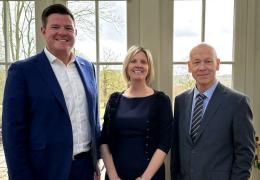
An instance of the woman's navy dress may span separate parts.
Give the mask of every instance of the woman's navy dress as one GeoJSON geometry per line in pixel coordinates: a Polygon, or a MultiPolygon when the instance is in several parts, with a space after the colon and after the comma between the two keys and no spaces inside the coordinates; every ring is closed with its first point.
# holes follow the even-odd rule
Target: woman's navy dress
{"type": "MultiPolygon", "coordinates": [[[[150,96],[134,98],[128,98],[124,96],[121,96],[119,104],[118,109],[115,115],[115,130],[116,136],[115,143],[115,147],[112,153],[113,158],[116,169],[119,176],[122,180],[133,180],[142,175],[151,160],[146,159],[145,153],[145,138],[150,138],[145,136],[149,114],[150,105],[152,104],[152,99],[154,95],[150,96]]],[[[164,164],[157,172],[152,179],[157,180],[165,180],[164,164]]]]}

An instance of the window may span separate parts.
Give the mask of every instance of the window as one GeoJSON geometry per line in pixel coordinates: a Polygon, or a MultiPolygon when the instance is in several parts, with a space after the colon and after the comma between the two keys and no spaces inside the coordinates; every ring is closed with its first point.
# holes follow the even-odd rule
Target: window
{"type": "MultiPolygon", "coordinates": [[[[34,11],[35,13],[35,8],[34,1],[0,1],[0,8],[2,13],[2,17],[0,20],[0,29],[1,27],[0,36],[0,100],[2,104],[4,84],[5,84],[6,74],[8,67],[12,62],[23,59],[30,56],[34,55],[36,51],[35,44],[35,16],[34,11]]],[[[2,111],[2,106],[1,104],[0,111],[2,111]]]]}
{"type": "Polygon", "coordinates": [[[206,42],[213,45],[216,49],[218,56],[221,60],[220,70],[217,73],[217,78],[224,84],[232,88],[232,75],[233,55],[232,57],[233,49],[233,26],[234,4],[234,0],[174,0],[174,9],[173,38],[173,97],[194,85],[194,80],[188,72],[187,62],[189,58],[189,50],[195,45],[201,42],[206,42]]]}
{"type": "Polygon", "coordinates": [[[119,91],[125,89],[126,85],[123,80],[121,75],[122,63],[127,50],[126,28],[126,11],[127,1],[68,1],[68,6],[75,16],[77,32],[78,32],[77,39],[75,46],[76,55],[77,54],[87,59],[95,64],[96,71],[99,89],[99,107],[101,120],[103,117],[106,103],[110,94],[115,91],[119,91]]]}

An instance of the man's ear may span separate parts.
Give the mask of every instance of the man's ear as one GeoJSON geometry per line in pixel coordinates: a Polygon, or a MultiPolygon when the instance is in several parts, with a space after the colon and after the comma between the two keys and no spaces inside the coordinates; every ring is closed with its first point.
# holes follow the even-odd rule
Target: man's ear
{"type": "Polygon", "coordinates": [[[218,58],[216,58],[216,69],[218,72],[220,64],[220,59],[218,58]]]}
{"type": "Polygon", "coordinates": [[[188,66],[188,72],[191,72],[191,61],[189,60],[187,64],[188,66]]]}
{"type": "Polygon", "coordinates": [[[41,27],[41,30],[42,34],[46,34],[45,33],[46,28],[45,27],[41,27]]]}

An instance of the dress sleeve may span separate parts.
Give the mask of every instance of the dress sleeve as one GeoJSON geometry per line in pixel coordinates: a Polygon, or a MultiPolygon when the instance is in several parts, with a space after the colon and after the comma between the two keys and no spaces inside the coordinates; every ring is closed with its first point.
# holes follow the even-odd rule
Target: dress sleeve
{"type": "Polygon", "coordinates": [[[107,103],[104,115],[104,120],[103,127],[101,133],[100,144],[108,144],[110,139],[111,139],[111,121],[113,117],[113,115],[115,111],[118,101],[118,96],[119,98],[120,94],[119,92],[115,92],[111,94],[107,103]]]}
{"type": "Polygon", "coordinates": [[[101,134],[100,140],[100,144],[108,144],[109,134],[109,115],[110,103],[109,105],[110,101],[110,97],[106,105],[104,116],[103,118],[104,120],[102,129],[101,134]]]}
{"type": "Polygon", "coordinates": [[[168,153],[172,143],[172,133],[173,117],[171,101],[169,97],[163,94],[164,95],[160,96],[158,103],[158,111],[157,111],[159,115],[158,116],[160,123],[160,127],[158,132],[159,138],[158,148],[166,153],[168,153]]]}

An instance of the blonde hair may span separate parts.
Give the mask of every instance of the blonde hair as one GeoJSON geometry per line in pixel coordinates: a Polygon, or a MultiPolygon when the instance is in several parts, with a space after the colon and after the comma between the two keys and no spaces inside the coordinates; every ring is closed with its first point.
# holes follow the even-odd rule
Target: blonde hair
{"type": "Polygon", "coordinates": [[[127,72],[127,69],[130,62],[135,55],[140,52],[143,52],[146,56],[148,64],[148,73],[146,79],[146,83],[149,84],[153,80],[154,74],[154,70],[152,54],[151,54],[150,50],[140,46],[139,46],[134,45],[129,48],[126,56],[123,63],[123,76],[127,83],[129,84],[130,80],[130,78],[127,72]]]}

